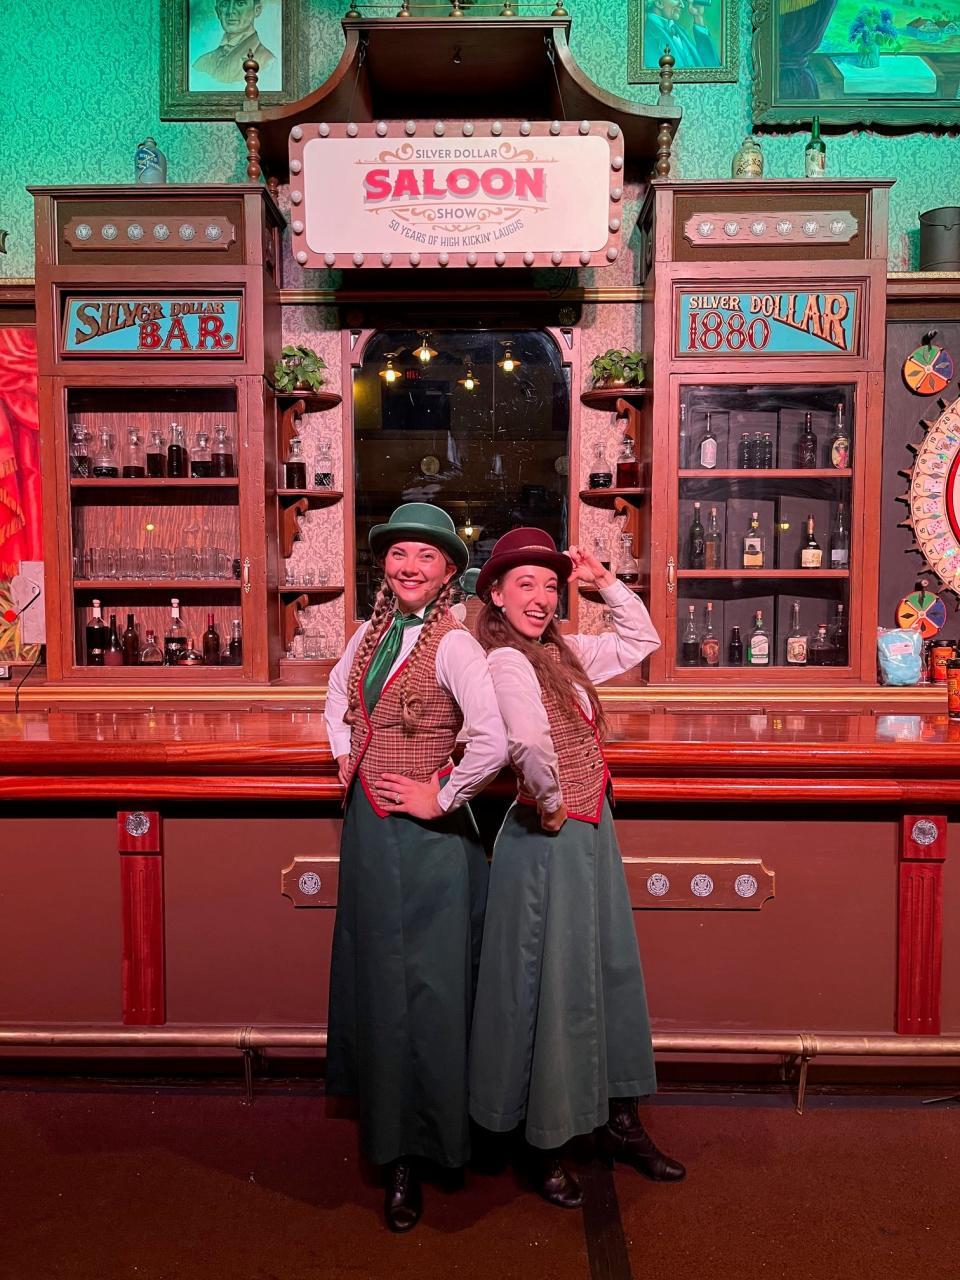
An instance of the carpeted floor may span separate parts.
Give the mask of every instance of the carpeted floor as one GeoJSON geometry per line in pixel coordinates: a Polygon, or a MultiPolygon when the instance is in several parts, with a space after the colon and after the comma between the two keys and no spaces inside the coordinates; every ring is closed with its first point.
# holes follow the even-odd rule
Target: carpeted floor
{"type": "Polygon", "coordinates": [[[215,1085],[147,1086],[41,1081],[0,1085],[0,1280],[346,1280],[468,1277],[472,1280],[714,1280],[743,1277],[771,1280],[954,1280],[960,1275],[960,1106],[922,1106],[920,1098],[809,1097],[806,1115],[797,1117],[787,1095],[664,1094],[645,1113],[652,1134],[690,1167],[686,1183],[658,1186],[619,1166],[613,1178],[594,1164],[584,1170],[589,1202],[585,1213],[554,1210],[525,1189],[512,1173],[468,1173],[463,1190],[427,1186],[424,1220],[411,1236],[392,1237],[380,1223],[381,1189],[358,1163],[354,1123],[330,1110],[313,1084],[271,1085],[247,1108],[236,1091],[215,1085]]]}

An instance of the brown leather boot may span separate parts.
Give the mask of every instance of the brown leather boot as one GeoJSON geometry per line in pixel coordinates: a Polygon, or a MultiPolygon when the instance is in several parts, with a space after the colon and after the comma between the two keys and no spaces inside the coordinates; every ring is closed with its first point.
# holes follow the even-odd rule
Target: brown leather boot
{"type": "Polygon", "coordinates": [[[398,1233],[410,1231],[419,1221],[422,1211],[422,1190],[418,1176],[409,1160],[400,1159],[385,1167],[385,1185],[384,1212],[386,1224],[391,1231],[398,1233]]]}
{"type": "Polygon", "coordinates": [[[686,1169],[682,1164],[659,1150],[644,1128],[637,1115],[635,1101],[631,1099],[611,1099],[609,1123],[596,1131],[598,1153],[610,1169],[617,1160],[627,1163],[652,1180],[663,1181],[681,1181],[686,1175],[686,1169]]]}
{"type": "Polygon", "coordinates": [[[538,1150],[531,1155],[530,1173],[532,1186],[545,1200],[558,1207],[568,1209],[577,1209],[583,1205],[583,1194],[579,1183],[575,1176],[563,1166],[555,1150],[538,1150]]]}

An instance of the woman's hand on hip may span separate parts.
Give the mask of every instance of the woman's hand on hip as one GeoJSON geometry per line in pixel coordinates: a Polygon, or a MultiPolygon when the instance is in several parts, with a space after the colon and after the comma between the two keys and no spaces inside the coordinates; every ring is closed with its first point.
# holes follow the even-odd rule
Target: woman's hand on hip
{"type": "Polygon", "coordinates": [[[552,811],[539,810],[539,816],[542,829],[547,832],[553,834],[559,832],[567,819],[567,811],[565,805],[561,803],[560,807],[552,811]]]}
{"type": "Polygon", "coordinates": [[[385,773],[373,783],[382,808],[389,813],[405,813],[419,819],[429,821],[441,817],[444,812],[439,804],[439,774],[435,773],[428,782],[419,782],[399,774],[385,773]]]}

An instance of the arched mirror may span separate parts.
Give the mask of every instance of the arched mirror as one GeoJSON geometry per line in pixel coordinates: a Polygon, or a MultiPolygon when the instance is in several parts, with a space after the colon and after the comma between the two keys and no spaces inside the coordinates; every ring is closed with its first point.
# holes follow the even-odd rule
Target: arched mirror
{"type": "Polygon", "coordinates": [[[367,550],[367,532],[403,501],[433,502],[448,511],[471,550],[471,565],[481,566],[498,538],[513,527],[532,523],[548,530],[562,547],[568,543],[567,488],[570,410],[569,372],[551,335],[537,330],[447,330],[382,330],[368,340],[353,380],[358,613],[366,617],[379,582],[379,568],[367,550]]]}

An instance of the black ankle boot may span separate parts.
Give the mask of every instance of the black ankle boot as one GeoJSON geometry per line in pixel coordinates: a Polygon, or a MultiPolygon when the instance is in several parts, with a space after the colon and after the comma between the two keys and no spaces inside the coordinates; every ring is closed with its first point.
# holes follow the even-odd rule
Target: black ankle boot
{"type": "Polygon", "coordinates": [[[610,1169],[617,1160],[627,1163],[652,1180],[663,1181],[681,1181],[686,1175],[685,1167],[658,1149],[638,1118],[632,1100],[611,1099],[610,1118],[607,1124],[596,1131],[598,1153],[610,1169]]]}
{"type": "Polygon", "coordinates": [[[530,1169],[531,1185],[548,1202],[558,1207],[568,1209],[576,1209],[581,1207],[583,1202],[583,1193],[577,1178],[563,1166],[556,1151],[546,1150],[538,1150],[531,1155],[530,1169]]]}
{"type": "Polygon", "coordinates": [[[384,1212],[386,1224],[392,1232],[400,1233],[410,1231],[419,1221],[422,1211],[422,1191],[418,1176],[409,1160],[400,1159],[385,1167],[385,1185],[384,1212]]]}

